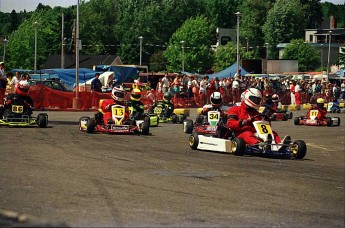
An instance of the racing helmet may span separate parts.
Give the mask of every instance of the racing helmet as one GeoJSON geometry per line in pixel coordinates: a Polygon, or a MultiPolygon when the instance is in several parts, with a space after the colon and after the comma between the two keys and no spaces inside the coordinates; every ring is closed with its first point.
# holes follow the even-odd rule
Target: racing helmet
{"type": "Polygon", "coordinates": [[[272,97],[272,101],[275,103],[279,101],[279,96],[277,94],[273,94],[272,97]]]}
{"type": "Polygon", "coordinates": [[[323,98],[318,98],[317,101],[317,107],[319,108],[323,108],[324,107],[324,103],[325,103],[323,98]]]}
{"type": "Polygon", "coordinates": [[[119,85],[115,86],[112,90],[111,97],[115,100],[120,102],[124,100],[125,95],[125,91],[123,87],[119,85]]]}
{"type": "Polygon", "coordinates": [[[258,89],[254,88],[250,88],[246,90],[245,93],[243,101],[248,107],[258,110],[260,107],[262,99],[262,94],[258,89]]]}
{"type": "Polygon", "coordinates": [[[242,92],[240,97],[241,101],[243,101],[245,94],[246,91],[245,91],[243,92],[242,92]]]}
{"type": "Polygon", "coordinates": [[[172,94],[169,92],[165,92],[163,98],[165,101],[170,101],[172,97],[172,94]]]}
{"type": "Polygon", "coordinates": [[[222,96],[220,92],[213,92],[210,97],[210,101],[213,107],[219,107],[222,103],[222,96]]]}
{"type": "Polygon", "coordinates": [[[139,101],[141,97],[141,90],[136,88],[132,90],[131,93],[131,100],[135,101],[139,101]]]}
{"type": "Polygon", "coordinates": [[[28,82],[26,80],[22,80],[24,81],[21,81],[16,85],[15,90],[16,88],[16,93],[22,96],[26,96],[28,94],[29,88],[30,87],[28,82]]]}

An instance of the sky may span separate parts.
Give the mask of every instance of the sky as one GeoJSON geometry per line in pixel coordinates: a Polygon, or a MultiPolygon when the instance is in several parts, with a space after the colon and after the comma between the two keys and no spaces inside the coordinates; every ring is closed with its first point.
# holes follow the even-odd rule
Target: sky
{"type": "MultiPolygon", "coordinates": [[[[53,7],[58,6],[67,7],[72,5],[76,5],[78,0],[0,0],[0,10],[1,12],[5,12],[7,13],[12,11],[13,9],[17,12],[23,11],[24,9],[28,12],[30,11],[34,11],[39,3],[53,7]]],[[[321,0],[321,2],[330,2],[336,4],[344,4],[344,0],[321,0]]]]}
{"type": "Polygon", "coordinates": [[[39,3],[43,3],[42,4],[51,6],[53,9],[56,5],[57,6],[67,7],[73,5],[77,5],[78,0],[0,0],[0,11],[2,12],[6,12],[6,13],[10,12],[14,9],[17,12],[23,11],[24,9],[28,12],[30,11],[34,11],[39,3]]]}

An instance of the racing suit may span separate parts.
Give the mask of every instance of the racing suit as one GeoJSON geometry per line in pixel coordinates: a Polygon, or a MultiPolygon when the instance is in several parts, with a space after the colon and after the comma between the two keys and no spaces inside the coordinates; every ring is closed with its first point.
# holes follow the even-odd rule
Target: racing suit
{"type": "Polygon", "coordinates": [[[112,111],[111,109],[112,105],[120,105],[125,106],[125,113],[119,113],[119,115],[124,115],[124,119],[122,120],[127,120],[129,117],[129,112],[128,108],[124,103],[117,101],[116,101],[113,99],[104,99],[101,105],[101,109],[103,113],[103,120],[105,124],[109,124],[114,123],[114,120],[112,118],[112,111]]]}
{"type": "MultiPolygon", "coordinates": [[[[249,121],[248,119],[256,115],[260,114],[257,110],[250,108],[245,104],[242,101],[241,106],[234,106],[229,109],[228,113],[228,117],[227,126],[233,130],[235,134],[236,137],[241,138],[246,142],[244,143],[251,145],[257,144],[261,141],[259,139],[255,137],[254,132],[255,134],[256,130],[253,125],[252,122],[256,120],[261,120],[262,117],[258,117],[257,119],[251,120],[249,121]],[[243,120],[248,120],[247,123],[243,124],[243,120]]],[[[275,140],[276,144],[281,142],[281,140],[277,133],[273,131],[273,136],[275,140]]]]}
{"type": "Polygon", "coordinates": [[[130,118],[132,125],[135,125],[135,120],[139,120],[143,118],[142,117],[144,112],[144,104],[140,101],[131,101],[127,103],[129,107],[133,108],[132,109],[130,114],[130,118]]]}
{"type": "Polygon", "coordinates": [[[152,106],[151,111],[152,112],[154,112],[155,107],[161,106],[162,108],[162,112],[160,113],[160,117],[166,118],[170,118],[172,116],[174,109],[174,105],[171,101],[167,100],[159,100],[152,106]]]}
{"type": "Polygon", "coordinates": [[[323,107],[321,108],[320,108],[315,105],[316,106],[312,106],[309,110],[306,117],[308,119],[310,118],[310,114],[312,110],[317,110],[318,112],[318,114],[315,119],[320,120],[325,120],[326,118],[327,113],[327,109],[323,107]]]}
{"type": "Polygon", "coordinates": [[[16,116],[21,115],[26,115],[31,116],[33,112],[32,112],[34,109],[34,103],[31,97],[26,95],[26,96],[19,95],[18,93],[11,93],[13,94],[9,94],[6,99],[3,107],[0,107],[0,117],[4,116],[4,117],[12,113],[13,111],[13,107],[14,105],[23,106],[23,109],[21,113],[14,113],[16,116]]]}

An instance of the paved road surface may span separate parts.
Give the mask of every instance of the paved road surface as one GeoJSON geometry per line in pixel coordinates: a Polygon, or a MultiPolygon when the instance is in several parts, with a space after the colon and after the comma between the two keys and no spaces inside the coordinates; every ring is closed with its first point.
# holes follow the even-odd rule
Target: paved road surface
{"type": "MultiPolygon", "coordinates": [[[[308,151],[305,160],[276,159],[248,156],[238,157],[227,154],[191,150],[188,144],[188,135],[182,132],[182,125],[164,124],[150,129],[152,136],[89,134],[78,132],[78,120],[80,116],[94,114],[83,112],[47,112],[49,116],[49,128],[0,128],[0,209],[10,210],[35,216],[41,220],[65,222],[68,226],[77,227],[84,226],[95,227],[105,226],[116,227],[120,226],[171,227],[179,226],[186,227],[194,226],[211,227],[261,227],[265,226],[304,227],[344,227],[344,163],[344,125],[345,121],[344,114],[330,114],[334,116],[341,116],[341,127],[318,127],[294,126],[293,120],[274,122],[272,127],[281,135],[290,134],[293,140],[304,139],[308,146],[308,151]]],[[[295,116],[303,112],[294,112],[295,116]]],[[[195,117],[194,109],[191,117],[195,117]]]]}

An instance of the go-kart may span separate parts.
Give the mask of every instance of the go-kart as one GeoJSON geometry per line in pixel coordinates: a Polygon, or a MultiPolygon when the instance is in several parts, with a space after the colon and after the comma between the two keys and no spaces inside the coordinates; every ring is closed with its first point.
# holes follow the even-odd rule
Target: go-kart
{"type": "Polygon", "coordinates": [[[9,109],[4,110],[3,116],[0,120],[0,126],[21,127],[25,127],[38,125],[38,127],[43,128],[47,127],[48,123],[48,115],[45,113],[40,113],[35,117],[31,115],[32,111],[26,109],[23,102],[19,101],[13,100],[11,106],[11,108],[9,109]]]}
{"type": "Polygon", "coordinates": [[[227,129],[228,133],[227,133],[225,138],[219,135],[205,136],[207,135],[201,135],[196,132],[192,133],[189,138],[189,144],[192,149],[204,150],[222,152],[231,153],[237,156],[250,155],[260,155],[274,157],[293,157],[297,159],[301,159],[306,156],[307,148],[305,142],[302,140],[297,140],[293,142],[287,139],[282,143],[276,143],[274,139],[273,134],[270,123],[267,121],[269,117],[263,114],[258,115],[253,117],[253,119],[256,119],[261,116],[264,119],[260,120],[254,121],[253,124],[256,130],[255,136],[261,141],[259,144],[254,145],[250,145],[246,144],[242,138],[237,138],[234,133],[231,129],[227,129]]]}
{"type": "Polygon", "coordinates": [[[337,101],[333,101],[335,102],[329,102],[327,105],[327,111],[331,113],[341,113],[340,103],[337,101]]]}
{"type": "Polygon", "coordinates": [[[135,120],[135,125],[129,118],[125,119],[125,106],[121,105],[115,105],[117,104],[111,106],[112,115],[112,119],[115,123],[104,123],[102,117],[103,113],[99,112],[95,114],[95,118],[91,118],[86,116],[81,117],[79,120],[79,129],[84,132],[91,133],[97,132],[106,133],[112,133],[127,134],[136,133],[144,135],[148,135],[149,131],[150,123],[146,121],[142,120],[135,120]]]}
{"type": "Polygon", "coordinates": [[[162,123],[170,123],[168,122],[175,123],[183,123],[183,122],[187,117],[189,114],[189,110],[183,109],[175,109],[170,117],[166,117],[164,113],[165,113],[165,109],[164,105],[158,104],[157,105],[149,110],[149,114],[151,115],[153,114],[159,116],[159,122],[162,123]]]}
{"type": "Polygon", "coordinates": [[[203,115],[198,115],[195,122],[193,124],[193,120],[189,119],[184,120],[183,125],[183,131],[188,134],[191,134],[193,131],[203,135],[210,134],[215,134],[217,129],[218,124],[221,119],[221,113],[218,111],[208,111],[207,114],[207,118],[203,115]]]}
{"type": "Polygon", "coordinates": [[[340,124],[340,118],[338,117],[330,117],[328,116],[323,119],[317,119],[319,112],[318,110],[309,110],[307,114],[303,116],[295,117],[294,120],[294,124],[297,125],[317,126],[328,126],[330,127],[335,126],[339,126],[340,124]],[[306,117],[306,115],[307,117],[309,112],[309,118],[306,117]]]}
{"type": "MultiPolygon", "coordinates": [[[[290,111],[282,110],[278,110],[273,113],[272,113],[270,117],[271,117],[270,121],[275,121],[279,120],[286,121],[293,118],[293,113],[290,111]]],[[[263,107],[259,109],[261,109],[261,113],[268,115],[269,112],[270,114],[270,107],[263,107]]]]}

